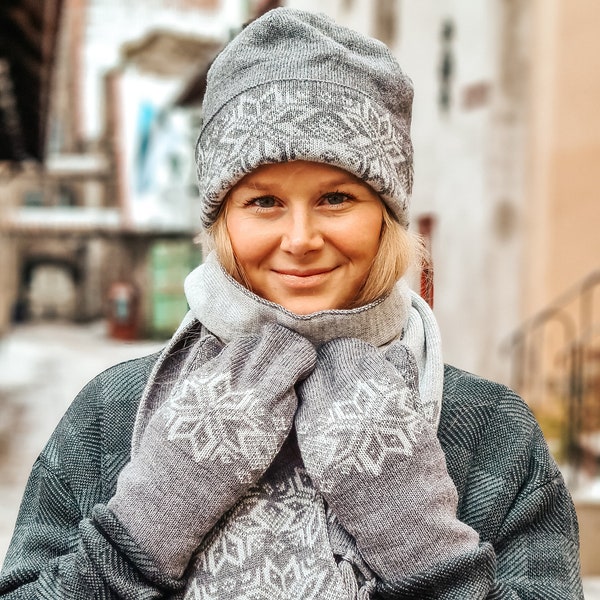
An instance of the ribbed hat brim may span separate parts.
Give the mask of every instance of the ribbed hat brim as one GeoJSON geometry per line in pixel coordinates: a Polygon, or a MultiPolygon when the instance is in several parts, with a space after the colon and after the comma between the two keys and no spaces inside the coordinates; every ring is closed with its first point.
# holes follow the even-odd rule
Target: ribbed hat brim
{"type": "Polygon", "coordinates": [[[226,194],[239,180],[262,164],[304,160],[328,164],[345,169],[369,184],[380,196],[400,223],[406,226],[408,202],[412,188],[412,146],[406,120],[397,119],[394,114],[360,91],[334,83],[311,80],[278,80],[255,86],[229,100],[203,127],[197,144],[196,157],[200,190],[202,197],[202,220],[204,227],[210,226],[216,219],[226,194]]]}

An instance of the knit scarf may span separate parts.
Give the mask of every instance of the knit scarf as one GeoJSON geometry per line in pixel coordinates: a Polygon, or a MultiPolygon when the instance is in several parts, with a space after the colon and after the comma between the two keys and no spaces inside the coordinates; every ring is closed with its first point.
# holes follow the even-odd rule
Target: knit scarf
{"type": "MultiPolygon", "coordinates": [[[[305,470],[294,439],[291,435],[276,459],[260,481],[226,514],[205,539],[191,568],[185,597],[198,598],[229,597],[288,598],[345,600],[369,596],[375,577],[362,559],[351,536],[343,530],[314,487],[305,470]]],[[[388,296],[363,307],[347,310],[329,310],[306,315],[297,315],[252,293],[226,274],[213,253],[186,278],[185,290],[190,310],[157,362],[143,396],[135,425],[132,446],[134,454],[150,417],[167,398],[174,385],[199,365],[195,362],[194,344],[207,330],[226,344],[236,337],[256,331],[264,324],[277,323],[298,332],[317,346],[333,339],[344,337],[358,338],[378,347],[384,347],[400,338],[415,356],[419,372],[420,411],[432,423],[437,425],[441,407],[443,376],[440,337],[434,316],[425,302],[400,281],[388,296]]]]}

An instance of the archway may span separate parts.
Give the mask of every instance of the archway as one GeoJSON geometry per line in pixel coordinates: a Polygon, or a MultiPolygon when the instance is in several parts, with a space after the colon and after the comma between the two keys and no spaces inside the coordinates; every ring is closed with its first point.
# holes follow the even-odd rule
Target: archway
{"type": "Polygon", "coordinates": [[[24,261],[21,273],[20,290],[15,316],[17,320],[36,319],[57,319],[74,320],[76,316],[77,304],[79,293],[78,289],[81,278],[80,270],[76,264],[61,257],[46,255],[29,257],[24,261]]]}

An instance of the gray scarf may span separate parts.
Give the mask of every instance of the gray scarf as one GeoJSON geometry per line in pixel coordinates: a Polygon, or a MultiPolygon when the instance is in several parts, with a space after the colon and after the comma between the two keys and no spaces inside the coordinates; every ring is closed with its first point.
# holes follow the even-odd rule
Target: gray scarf
{"type": "MultiPolygon", "coordinates": [[[[212,333],[226,343],[234,337],[256,331],[263,324],[275,322],[301,334],[316,345],[341,337],[359,338],[381,348],[401,338],[415,356],[419,370],[420,392],[424,413],[428,420],[437,425],[440,413],[443,379],[443,365],[440,336],[437,323],[430,307],[401,280],[386,298],[356,309],[323,311],[307,315],[296,315],[273,303],[263,299],[242,286],[224,272],[215,255],[211,253],[204,264],[195,269],[185,280],[185,291],[192,315],[212,333]]],[[[175,336],[185,331],[185,324],[175,336]]]]}
{"type": "MultiPolygon", "coordinates": [[[[232,587],[241,599],[249,573],[272,569],[282,581],[291,577],[293,584],[260,591],[271,598],[295,597],[340,600],[369,596],[374,580],[372,573],[362,559],[351,536],[342,528],[308,478],[293,439],[290,439],[258,485],[252,487],[233,509],[224,515],[203,542],[191,570],[185,597],[210,598],[215,591],[232,587]],[[272,548],[273,557],[264,549],[272,548]],[[239,577],[245,578],[242,586],[239,577]]],[[[436,426],[440,414],[443,377],[440,339],[435,319],[428,306],[401,281],[386,298],[357,309],[324,311],[304,316],[296,315],[257,296],[239,284],[224,272],[213,253],[205,262],[186,278],[185,288],[190,310],[156,364],[142,399],[135,425],[132,447],[134,454],[150,418],[169,396],[175,383],[182,380],[195,366],[194,344],[207,330],[226,344],[239,336],[256,331],[266,323],[277,323],[297,332],[317,346],[338,338],[357,338],[382,348],[400,338],[415,356],[419,372],[420,412],[436,426]]]]}

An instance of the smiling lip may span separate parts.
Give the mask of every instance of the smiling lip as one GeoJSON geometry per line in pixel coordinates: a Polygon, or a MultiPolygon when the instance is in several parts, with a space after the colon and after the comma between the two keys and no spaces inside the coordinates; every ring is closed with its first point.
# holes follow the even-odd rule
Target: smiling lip
{"type": "Polygon", "coordinates": [[[274,269],[275,272],[281,275],[297,277],[303,278],[326,274],[334,270],[332,269],[325,269],[321,268],[319,269],[297,270],[298,269],[280,270],[274,269]]]}
{"type": "Polygon", "coordinates": [[[327,277],[331,273],[335,270],[335,268],[331,269],[285,270],[272,270],[276,275],[280,276],[287,286],[302,288],[316,286],[322,283],[327,277]]]}

